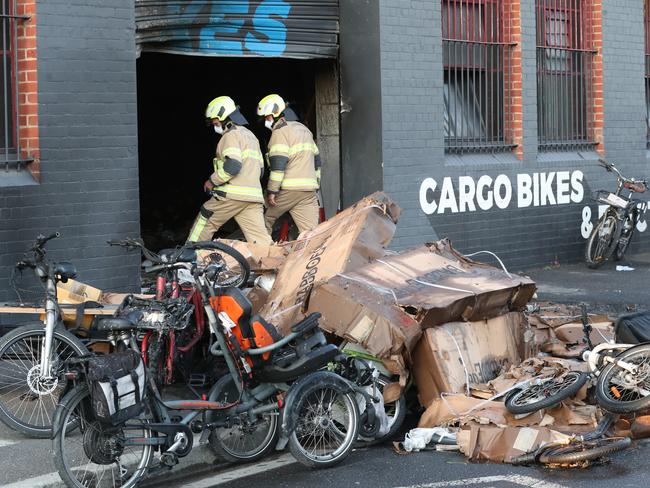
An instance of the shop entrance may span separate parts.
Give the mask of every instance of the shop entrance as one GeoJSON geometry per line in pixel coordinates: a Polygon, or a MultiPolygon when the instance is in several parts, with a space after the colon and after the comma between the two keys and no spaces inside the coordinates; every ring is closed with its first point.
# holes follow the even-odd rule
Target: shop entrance
{"type": "MultiPolygon", "coordinates": [[[[141,234],[147,246],[158,249],[183,243],[201,205],[207,199],[201,187],[212,171],[212,161],[218,139],[211,127],[205,125],[204,112],[209,100],[222,95],[231,96],[240,107],[265,152],[270,132],[257,120],[256,105],[261,98],[270,93],[278,93],[287,100],[303,122],[311,129],[324,156],[323,189],[328,195],[328,207],[335,207],[338,202],[339,177],[338,82],[335,59],[308,60],[190,56],[156,53],[143,53],[137,61],[138,95],[139,171],[141,217],[141,234]]],[[[219,232],[226,237],[237,229],[232,221],[219,232]]]]}

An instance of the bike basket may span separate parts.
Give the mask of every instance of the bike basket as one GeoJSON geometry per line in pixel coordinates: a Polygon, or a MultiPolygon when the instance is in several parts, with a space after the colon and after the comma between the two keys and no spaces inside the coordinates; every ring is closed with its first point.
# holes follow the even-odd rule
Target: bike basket
{"type": "Polygon", "coordinates": [[[606,190],[596,190],[593,195],[593,199],[598,202],[605,205],[609,205],[623,209],[627,207],[628,202],[625,198],[618,196],[611,192],[606,190]]]}
{"type": "Polygon", "coordinates": [[[134,351],[124,352],[95,357],[89,360],[87,370],[87,381],[89,387],[92,407],[95,417],[102,422],[117,425],[137,416],[144,410],[143,400],[145,393],[145,369],[140,354],[134,351]]]}

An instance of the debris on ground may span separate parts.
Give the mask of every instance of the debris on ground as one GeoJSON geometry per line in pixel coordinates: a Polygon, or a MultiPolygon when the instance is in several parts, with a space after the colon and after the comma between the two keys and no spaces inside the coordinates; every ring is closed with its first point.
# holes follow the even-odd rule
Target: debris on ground
{"type": "MultiPolygon", "coordinates": [[[[546,444],[566,441],[596,428],[603,415],[598,407],[587,403],[587,385],[560,404],[528,414],[514,415],[505,408],[504,398],[521,386],[542,378],[561,378],[570,371],[586,371],[586,364],[580,361],[585,345],[581,308],[551,303],[532,303],[537,287],[532,279],[470,259],[455,250],[447,238],[397,253],[387,251],[396,229],[401,210],[386,194],[379,192],[367,197],[292,242],[263,246],[234,241],[224,241],[244,255],[256,277],[254,285],[245,291],[254,308],[285,335],[296,322],[311,312],[321,312],[320,326],[333,342],[347,344],[345,349],[380,362],[386,374],[399,376],[399,380],[385,387],[383,399],[397,398],[411,378],[423,411],[417,428],[411,431],[396,449],[400,454],[426,449],[458,449],[473,461],[509,462],[546,444]]],[[[614,339],[614,324],[606,315],[590,315],[590,341],[595,345],[614,339]]],[[[611,429],[619,435],[650,438],[650,415],[616,423],[611,429]]],[[[102,299],[90,290],[67,290],[59,297],[75,299],[75,295],[102,299]]],[[[123,295],[103,293],[110,303],[118,303],[123,295]]]]}

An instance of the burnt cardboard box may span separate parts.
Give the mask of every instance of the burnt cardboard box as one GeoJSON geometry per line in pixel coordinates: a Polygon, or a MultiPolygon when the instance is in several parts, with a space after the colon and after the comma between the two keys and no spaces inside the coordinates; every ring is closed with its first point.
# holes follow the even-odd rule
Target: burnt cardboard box
{"type": "Polygon", "coordinates": [[[353,279],[370,284],[378,289],[391,290],[398,304],[414,315],[423,328],[456,321],[473,321],[493,318],[508,312],[523,310],[534,294],[537,286],[531,279],[507,272],[498,268],[468,259],[454,249],[449,241],[445,239],[411,250],[383,257],[349,275],[353,279]]]}
{"type": "Polygon", "coordinates": [[[303,317],[311,290],[339,273],[344,273],[358,268],[385,254],[385,248],[390,242],[395,232],[400,209],[386,194],[378,192],[369,196],[308,232],[304,232],[290,246],[286,260],[280,270],[266,303],[260,312],[267,320],[275,324],[281,332],[286,335],[292,325],[303,317]]]}
{"type": "Polygon", "coordinates": [[[466,385],[486,383],[499,375],[502,370],[520,362],[520,354],[525,317],[519,312],[512,312],[487,320],[468,322],[454,322],[426,329],[413,352],[413,364],[411,370],[418,388],[419,401],[425,408],[434,400],[440,398],[441,393],[463,393],[466,389],[466,385]]]}

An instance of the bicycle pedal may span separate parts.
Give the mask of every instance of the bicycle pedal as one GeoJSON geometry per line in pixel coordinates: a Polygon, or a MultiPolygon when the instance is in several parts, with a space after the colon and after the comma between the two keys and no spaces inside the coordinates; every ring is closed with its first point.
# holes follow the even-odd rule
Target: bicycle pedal
{"type": "Polygon", "coordinates": [[[209,440],[212,430],[208,428],[205,428],[201,434],[201,436],[199,440],[199,444],[202,445],[206,444],[209,440]]]}
{"type": "Polygon", "coordinates": [[[169,468],[171,468],[179,463],[178,457],[175,453],[165,452],[161,454],[160,458],[161,464],[169,468]]]}
{"type": "Polygon", "coordinates": [[[188,384],[192,387],[204,387],[206,386],[208,382],[207,375],[203,374],[191,374],[189,380],[188,384]]]}

